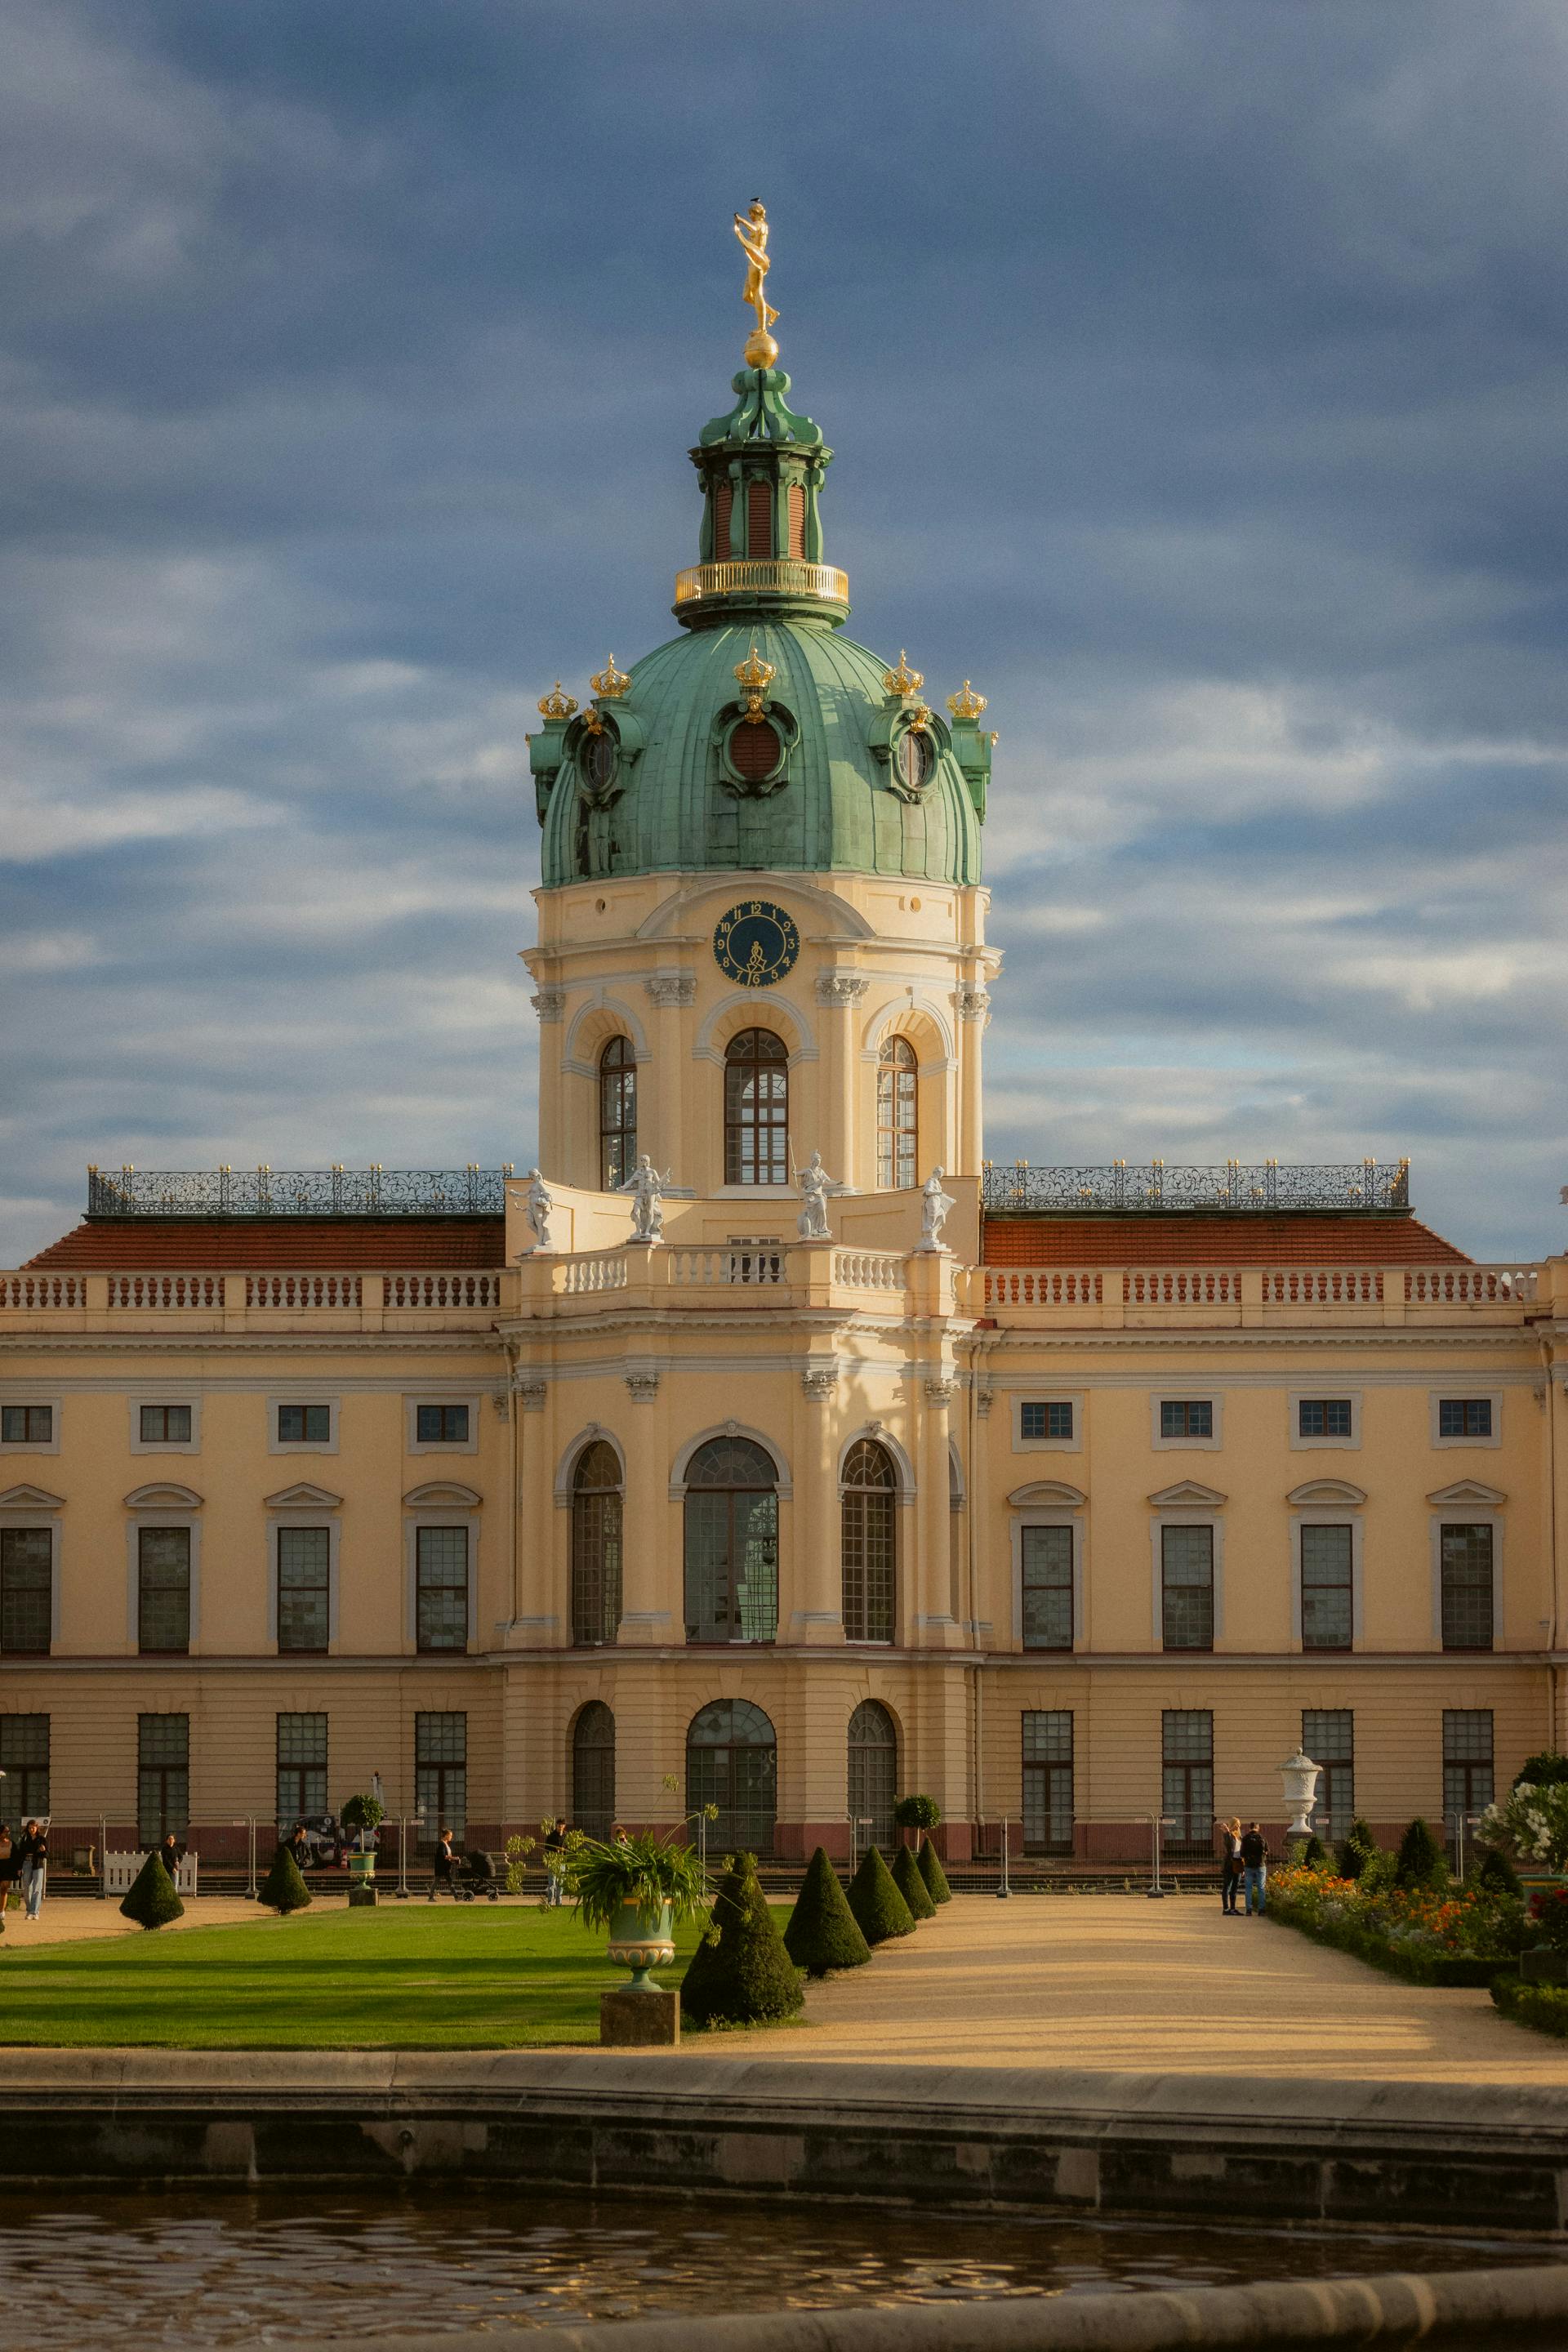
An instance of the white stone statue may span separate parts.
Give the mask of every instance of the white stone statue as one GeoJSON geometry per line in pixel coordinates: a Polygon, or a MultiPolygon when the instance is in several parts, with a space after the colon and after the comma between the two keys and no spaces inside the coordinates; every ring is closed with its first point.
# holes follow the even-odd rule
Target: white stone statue
{"type": "Polygon", "coordinates": [[[647,1153],[640,1154],[632,1174],[615,1190],[632,1198],[632,1243],[651,1246],[664,1243],[662,1196],[673,1171],[667,1171],[662,1179],[647,1153]]]}
{"type": "Polygon", "coordinates": [[[534,1249],[544,1253],[552,1248],[549,1223],[556,1204],[539,1170],[536,1166],[529,1171],[529,1187],[523,1201],[524,1213],[534,1236],[534,1249]]]}
{"type": "Polygon", "coordinates": [[[808,1164],[799,1171],[798,1181],[803,1204],[797,1223],[798,1236],[804,1240],[829,1239],[826,1202],[829,1197],[847,1188],[829,1177],[818,1151],[814,1151],[808,1164]]]}
{"type": "Polygon", "coordinates": [[[935,1166],[922,1191],[922,1234],[919,1247],[921,1252],[945,1252],[947,1248],[942,1238],[942,1227],[957,1202],[942,1189],[943,1168],[935,1166]]]}

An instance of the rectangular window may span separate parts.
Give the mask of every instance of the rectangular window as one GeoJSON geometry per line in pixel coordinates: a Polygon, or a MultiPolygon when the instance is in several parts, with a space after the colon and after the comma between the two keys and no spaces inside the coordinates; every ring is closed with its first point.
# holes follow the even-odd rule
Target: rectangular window
{"type": "Polygon", "coordinates": [[[330,1643],[330,1594],[331,1532],[329,1528],[283,1527],[277,1531],[278,1611],[277,1635],[279,1652],[325,1653],[330,1643]]]}
{"type": "Polygon", "coordinates": [[[1213,1715],[1208,1710],[1164,1710],[1162,1744],[1163,1838],[1165,1852],[1174,1859],[1205,1857],[1213,1853],[1213,1715]]]}
{"type": "Polygon", "coordinates": [[[1445,1710],[1443,1717],[1444,1809],[1451,1830],[1455,1814],[1471,1815],[1484,1811],[1494,1800],[1493,1744],[1493,1717],[1491,1710],[1445,1710]]]}
{"type": "Polygon", "coordinates": [[[189,1717],[186,1714],[139,1716],[138,1747],[138,1828],[140,1841],[145,1848],[158,1843],[171,1832],[183,1838],[189,1823],[189,1717]]]}
{"type": "Polygon", "coordinates": [[[8,1528],[0,1530],[0,1652],[22,1654],[47,1654],[51,1644],[52,1619],[52,1535],[48,1527],[34,1528],[8,1528]]]}
{"type": "Polygon", "coordinates": [[[1027,1402],[1020,1403],[1020,1437],[1024,1440],[1055,1440],[1071,1442],[1074,1432],[1072,1402],[1027,1402]]]}
{"type": "Polygon", "coordinates": [[[421,1444],[467,1444],[468,1438],[469,1408],[466,1403],[453,1404],[419,1404],[416,1409],[416,1442],[421,1444]]]}
{"type": "Polygon", "coordinates": [[[1202,1438],[1210,1440],[1214,1434],[1212,1400],[1162,1400],[1160,1405],[1160,1433],[1162,1439],[1202,1438]]]}
{"type": "Polygon", "coordinates": [[[1352,1406],[1350,1399],[1303,1399],[1298,1401],[1299,1435],[1303,1438],[1350,1438],[1352,1434],[1352,1406]]]}
{"type": "Polygon", "coordinates": [[[1442,1647],[1447,1650],[1490,1650],[1493,1645],[1494,1618],[1493,1564],[1493,1530],[1489,1525],[1443,1525],[1440,1529],[1441,1615],[1442,1647]]]}
{"type": "Polygon", "coordinates": [[[1026,1649],[1071,1651],[1074,1636],[1073,1588],[1073,1529],[1069,1525],[1025,1527],[1021,1532],[1023,1646],[1026,1649]]]}
{"type": "Polygon", "coordinates": [[[1167,1650],[1210,1651],[1214,1643],[1214,1588],[1213,1558],[1214,1534],[1213,1527],[1176,1525],[1161,1528],[1163,1597],[1163,1646],[1167,1650]]]}
{"type": "Polygon", "coordinates": [[[14,1714],[0,1716],[0,1769],[5,1776],[0,1782],[0,1814],[15,1838],[27,1819],[48,1816],[51,1809],[49,1775],[50,1719],[47,1714],[14,1714]]]}
{"type": "Polygon", "coordinates": [[[1476,1399],[1440,1399],[1438,1405],[1438,1434],[1444,1438],[1489,1438],[1492,1434],[1492,1402],[1490,1398],[1476,1399]]]}
{"type": "Polygon", "coordinates": [[[282,1404],[278,1407],[278,1444],[325,1444],[331,1443],[331,1406],[322,1404],[282,1404]]]}
{"type": "Polygon", "coordinates": [[[1300,1528],[1301,1640],[1304,1650],[1350,1650],[1353,1640],[1353,1529],[1350,1524],[1321,1525],[1303,1524],[1300,1528]]]}
{"type": "Polygon", "coordinates": [[[276,1717],[277,1825],[280,1837],[287,1836],[299,1821],[327,1812],[328,1717],[323,1713],[279,1713],[276,1717]]]}
{"type": "Polygon", "coordinates": [[[138,1530],[139,1572],[139,1649],[145,1654],[179,1654],[188,1653],[190,1641],[190,1574],[191,1530],[186,1528],[163,1528],[144,1527],[138,1530]]]}
{"type": "Polygon", "coordinates": [[[1321,1839],[1335,1842],[1344,1839],[1355,1816],[1352,1711],[1347,1710],[1302,1710],[1302,1748],[1309,1758],[1321,1768],[1311,1825],[1321,1839]]]}
{"type": "Polygon", "coordinates": [[[140,1408],[140,1440],[142,1444],[184,1444],[190,1443],[192,1429],[192,1411],[189,1404],[142,1404],[140,1408]]]}
{"type": "Polygon", "coordinates": [[[465,1526],[420,1528],[416,1530],[416,1647],[421,1651],[463,1651],[468,1643],[468,1531],[465,1526]]]}
{"type": "Polygon", "coordinates": [[[45,1404],[8,1404],[0,1408],[0,1441],[7,1444],[46,1446],[53,1444],[53,1406],[45,1404]]]}
{"type": "Polygon", "coordinates": [[[450,1828],[459,1845],[466,1836],[467,1756],[467,1713],[418,1713],[416,1717],[416,1805],[424,1817],[417,1841],[425,1849],[435,1846],[442,1827],[450,1828]]]}
{"type": "Polygon", "coordinates": [[[1071,1711],[1025,1711],[1022,1716],[1024,1841],[1026,1853],[1070,1854],[1073,1851],[1074,1809],[1074,1719],[1071,1711]]]}

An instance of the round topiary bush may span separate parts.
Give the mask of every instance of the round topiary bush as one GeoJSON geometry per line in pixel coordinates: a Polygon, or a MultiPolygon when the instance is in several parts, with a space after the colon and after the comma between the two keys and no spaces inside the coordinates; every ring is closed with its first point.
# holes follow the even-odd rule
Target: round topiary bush
{"type": "Polygon", "coordinates": [[[914,1932],[915,1920],[876,1845],[868,1849],[847,1891],[847,1904],[868,1944],[873,1948],[881,1942],[914,1932]]]}
{"type": "Polygon", "coordinates": [[[122,1915],[146,1929],[156,1929],[184,1916],[184,1906],[158,1853],[149,1853],[134,1883],[119,1906],[122,1915]]]}
{"type": "Polygon", "coordinates": [[[1398,1850],[1395,1875],[1397,1886],[1405,1890],[1422,1888],[1437,1889],[1447,1883],[1448,1874],[1444,1850],[1423,1818],[1418,1816],[1406,1827],[1398,1850]]]}
{"type": "Polygon", "coordinates": [[[941,1859],[930,1839],[922,1840],[917,1858],[919,1869],[927,1892],[935,1906],[952,1901],[952,1894],[941,1859]]]}
{"type": "Polygon", "coordinates": [[[817,1978],[831,1970],[868,1963],[871,1951],[850,1909],[841,1883],[821,1845],[814,1853],[784,1937],[784,1947],[794,1964],[817,1978]]]}
{"type": "Polygon", "coordinates": [[[931,1797],[921,1794],[911,1794],[897,1800],[894,1807],[893,1817],[896,1827],[914,1830],[922,1834],[941,1823],[942,1816],[940,1805],[931,1797]]]}
{"type": "Polygon", "coordinates": [[[259,1892],[258,1901],[283,1916],[309,1906],[312,1899],[293,1855],[287,1844],[279,1844],[267,1878],[259,1892]]]}
{"type": "Polygon", "coordinates": [[[736,1897],[720,1907],[720,1934],[710,1962],[693,1989],[689,1969],[681,1988],[681,2016],[697,2024],[753,2024],[775,2021],[795,2014],[803,2004],[804,1993],[798,1972],[788,1953],[753,1870],[743,1874],[736,1897]]]}
{"type": "Polygon", "coordinates": [[[925,1885],[913,1850],[906,1845],[900,1845],[897,1849],[891,1873],[893,1884],[904,1900],[913,1918],[918,1922],[935,1916],[936,1907],[925,1885]]]}

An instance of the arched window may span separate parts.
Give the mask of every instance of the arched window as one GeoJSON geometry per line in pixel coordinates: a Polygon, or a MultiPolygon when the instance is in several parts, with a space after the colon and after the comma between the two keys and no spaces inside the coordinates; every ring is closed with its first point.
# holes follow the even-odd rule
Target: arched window
{"type": "Polygon", "coordinates": [[[846,1640],[855,1642],[893,1640],[895,1604],[895,1470],[886,1447],[863,1438],[851,1446],[843,1472],[841,1516],[842,1607],[846,1640]]]}
{"type": "Polygon", "coordinates": [[[573,1641],[577,1645],[597,1645],[616,1643],[622,1607],[622,1531],[623,1504],[620,1463],[611,1444],[598,1439],[583,1450],[574,1472],[572,1511],[572,1590],[573,1641]]]}
{"type": "Polygon", "coordinates": [[[616,1730],[614,1714],[606,1705],[595,1701],[583,1706],[574,1725],[572,1746],[572,1825],[598,1839],[607,1839],[616,1818],[616,1730]]]}
{"type": "Polygon", "coordinates": [[[922,790],[935,768],[935,755],[930,735],[911,728],[899,740],[897,755],[900,776],[911,791],[922,790]]]}
{"type": "Polygon", "coordinates": [[[860,1853],[869,1843],[889,1849],[894,1837],[893,1811],[897,1780],[897,1736],[894,1721],[885,1706],[868,1699],[858,1706],[850,1718],[847,1738],[847,1791],[854,1847],[860,1853]]]}
{"type": "Polygon", "coordinates": [[[913,1048],[905,1037],[889,1038],[881,1047],[879,1059],[877,1090],[878,1136],[878,1184],[883,1188],[912,1187],[917,1181],[918,1135],[917,1061],[913,1048]]]}
{"type": "Polygon", "coordinates": [[[687,1472],[685,1537],[686,1630],[689,1643],[770,1642],[775,1639],[777,1618],[778,1524],[775,1467],[763,1449],[747,1439],[724,1437],[706,1444],[695,1454],[687,1472]]]}
{"type": "Polygon", "coordinates": [[[725,1060],[725,1182],[736,1184],[783,1185],[788,1182],[788,1053],[782,1040],[771,1031],[752,1027],[738,1034],[728,1045],[725,1060]]]}
{"type": "Polygon", "coordinates": [[[628,1037],[616,1034],[605,1046],[599,1061],[599,1119],[601,1186],[609,1192],[629,1178],[637,1159],[637,1073],[635,1051],[628,1037]]]}
{"type": "Polygon", "coordinates": [[[717,1818],[708,1829],[710,1853],[746,1850],[763,1855],[772,1852],[776,1817],[776,1738],[772,1722],[761,1709],[745,1700],[719,1700],[705,1706],[692,1720],[687,1736],[687,1813],[695,1815],[710,1805],[717,1807],[717,1818]]]}

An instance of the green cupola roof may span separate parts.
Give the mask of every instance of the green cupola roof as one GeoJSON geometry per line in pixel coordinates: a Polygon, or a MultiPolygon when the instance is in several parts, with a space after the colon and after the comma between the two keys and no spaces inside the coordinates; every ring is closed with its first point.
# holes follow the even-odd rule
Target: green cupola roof
{"type": "Polygon", "coordinates": [[[843,633],[849,608],[847,575],[825,562],[819,501],[831,455],[816,423],[788,407],[789,375],[772,366],[748,366],[734,377],[735,405],[705,426],[690,454],[703,489],[698,562],[677,575],[675,611],[684,632],[621,672],[610,661],[584,709],[559,688],[539,704],[544,725],[529,741],[543,841],[543,886],[658,871],[856,871],[957,884],[977,882],[992,736],[978,724],[984,702],[968,688],[949,699],[951,725],[923,702],[921,678],[901,656],[897,670],[843,633]]]}

